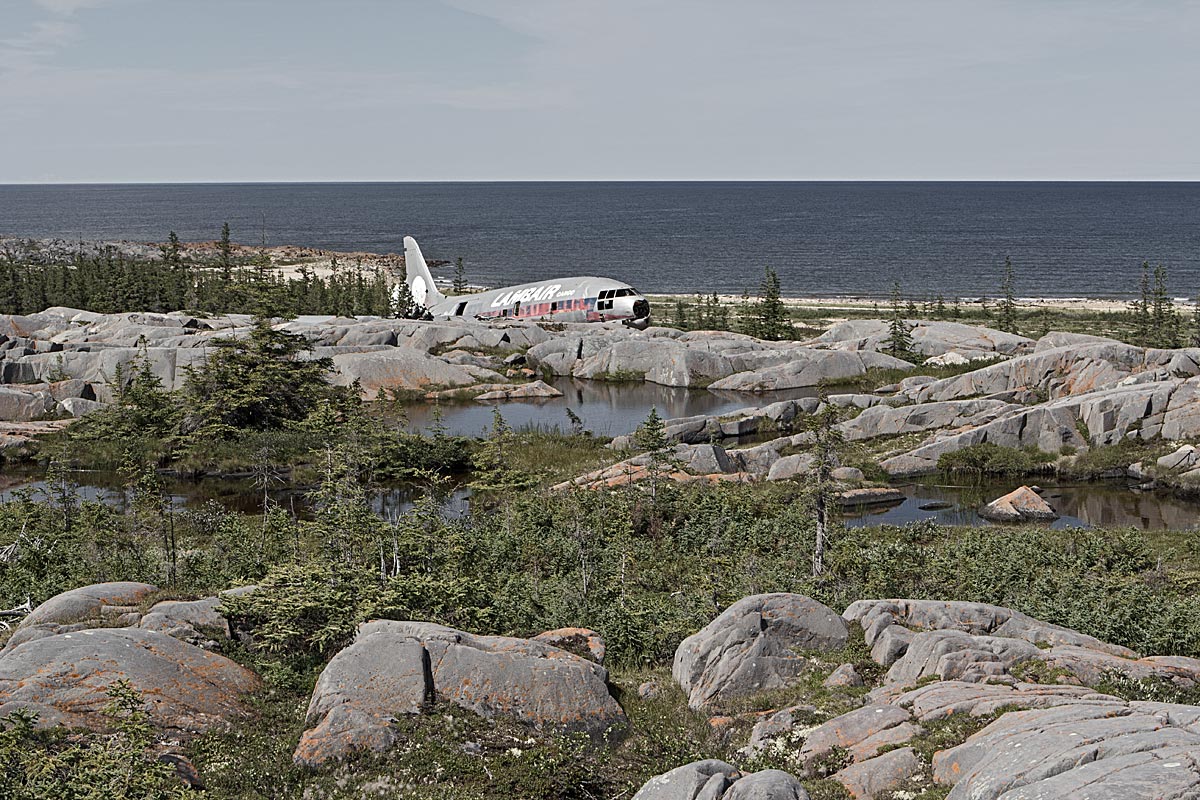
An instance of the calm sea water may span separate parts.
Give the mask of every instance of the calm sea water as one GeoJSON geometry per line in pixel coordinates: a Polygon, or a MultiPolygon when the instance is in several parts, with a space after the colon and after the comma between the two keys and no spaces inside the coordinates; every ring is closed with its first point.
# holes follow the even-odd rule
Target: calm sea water
{"type": "Polygon", "coordinates": [[[1017,291],[1021,295],[1110,297],[1132,293],[1141,261],[1167,265],[1174,295],[1193,295],[1200,286],[1200,183],[723,183],[565,183],[448,183],[0,186],[0,234],[159,241],[172,229],[186,240],[214,240],[227,219],[238,242],[259,243],[265,222],[268,243],[294,243],[336,250],[399,252],[404,234],[417,236],[428,258],[464,258],[471,281],[496,286],[570,274],[600,274],[624,280],[648,292],[738,292],[755,289],[765,265],[778,270],[785,294],[885,296],[897,279],[908,293],[967,297],[996,295],[1004,256],[1010,254],[1018,270],[1017,291]]]}

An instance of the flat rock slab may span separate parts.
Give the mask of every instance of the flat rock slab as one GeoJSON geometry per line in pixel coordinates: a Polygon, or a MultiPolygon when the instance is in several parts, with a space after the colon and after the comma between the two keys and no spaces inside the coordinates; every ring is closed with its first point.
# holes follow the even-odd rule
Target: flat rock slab
{"type": "Polygon", "coordinates": [[[716,759],[690,763],[650,779],[635,794],[632,800],[809,800],[809,796],[795,776],[779,770],[765,770],[753,773],[744,773],[728,763],[716,759]]]}
{"type": "Polygon", "coordinates": [[[845,623],[829,608],[800,594],[775,593],[747,597],[731,605],[707,626],[681,643],[674,657],[673,676],[687,694],[690,708],[700,708],[732,698],[793,685],[810,665],[802,651],[811,650],[829,651],[843,648],[849,636],[845,623]]]}
{"type": "Polygon", "coordinates": [[[439,625],[413,622],[377,621],[361,624],[356,640],[332,659],[319,678],[308,709],[306,729],[294,754],[295,762],[312,767],[363,749],[385,751],[394,741],[390,722],[396,715],[420,713],[434,702],[448,702],[485,717],[508,717],[538,728],[584,733],[598,741],[627,722],[623,711],[608,691],[606,671],[595,663],[543,642],[499,636],[476,636],[439,625]]]}
{"type": "MultiPolygon", "coordinates": [[[[1008,355],[1031,352],[1035,345],[1033,340],[1013,334],[985,327],[947,321],[907,320],[915,350],[925,356],[937,356],[954,351],[968,351],[976,353],[994,353],[1008,355]]],[[[841,350],[885,350],[890,332],[890,323],[885,320],[850,320],[833,326],[814,341],[841,350]]]]}
{"type": "Polygon", "coordinates": [[[909,711],[897,705],[870,705],[836,717],[809,731],[799,752],[800,759],[807,764],[831,752],[835,748],[849,749],[882,732],[909,722],[912,718],[909,711]]]}
{"type": "Polygon", "coordinates": [[[934,755],[934,777],[938,783],[953,785],[949,800],[1017,800],[1021,798],[1111,798],[1123,800],[1200,797],[1200,708],[1156,703],[1102,703],[1074,705],[1007,713],[961,745],[934,755]]]}
{"type": "Polygon", "coordinates": [[[833,775],[833,779],[842,784],[855,800],[865,800],[870,798],[887,797],[889,793],[902,788],[910,779],[921,771],[922,763],[912,748],[900,748],[870,759],[846,767],[833,775]]]}
{"type": "Polygon", "coordinates": [[[940,720],[956,714],[965,714],[977,717],[986,716],[1004,709],[1044,708],[1081,703],[1120,703],[1117,698],[1098,693],[1088,687],[1062,684],[1038,684],[1026,683],[1004,684],[971,683],[959,681],[938,681],[916,689],[909,690],[893,685],[881,687],[869,695],[871,702],[893,704],[909,710],[914,719],[924,722],[940,720]]]}
{"type": "Polygon", "coordinates": [[[232,661],[155,631],[111,628],[79,631],[40,638],[14,647],[0,656],[0,717],[22,707],[38,713],[44,723],[103,730],[112,720],[101,712],[110,701],[105,691],[111,683],[124,678],[141,694],[153,725],[160,729],[183,733],[196,733],[246,714],[238,696],[261,686],[257,676],[232,661]]]}

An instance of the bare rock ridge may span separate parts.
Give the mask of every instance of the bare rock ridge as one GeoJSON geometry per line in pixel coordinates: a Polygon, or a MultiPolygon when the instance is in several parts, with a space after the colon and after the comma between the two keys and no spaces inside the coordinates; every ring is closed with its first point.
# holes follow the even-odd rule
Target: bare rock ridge
{"type": "MultiPolygon", "coordinates": [[[[968,371],[942,380],[918,373],[920,368],[882,354],[879,321],[843,322],[810,342],[765,342],[740,334],[651,328],[641,332],[616,324],[483,323],[469,320],[433,322],[371,318],[301,317],[275,326],[307,337],[315,355],[331,357],[338,371],[334,380],[347,385],[357,381],[368,399],[399,392],[496,400],[524,399],[532,402],[555,395],[554,388],[528,379],[567,376],[581,379],[632,380],[764,397],[763,402],[720,417],[703,416],[668,420],[667,435],[680,444],[694,445],[778,434],[754,446],[684,456],[715,461],[719,470],[684,469],[709,480],[784,479],[805,473],[805,464],[793,457],[776,468],[785,451],[808,443],[797,431],[803,418],[819,409],[815,398],[779,399],[778,392],[861,378],[876,367],[917,373],[872,393],[832,394],[828,401],[849,410],[841,434],[853,441],[898,439],[879,462],[889,476],[902,477],[934,472],[941,456],[975,444],[1038,448],[1053,455],[1114,444],[1128,438],[1178,440],[1200,435],[1200,348],[1145,349],[1097,337],[1052,332],[1036,342],[989,329],[952,323],[914,321],[913,335],[920,352],[945,364],[951,355],[968,371]]],[[[43,430],[42,417],[87,414],[111,399],[111,381],[119,367],[141,353],[167,389],[180,386],[187,367],[201,363],[216,338],[247,335],[250,317],[195,318],[180,314],[135,313],[104,315],[61,307],[25,316],[0,316],[0,425],[0,446],[20,446],[43,430]]],[[[614,475],[601,475],[580,484],[610,485],[614,475]]],[[[1178,460],[1194,469],[1200,458],[1178,460]]],[[[1182,472],[1181,465],[1150,466],[1182,472]]],[[[617,449],[628,444],[626,437],[616,437],[617,449]]]]}
{"type": "MultiPolygon", "coordinates": [[[[785,709],[756,723],[747,754],[770,748],[776,757],[786,755],[799,774],[811,776],[832,757],[846,760],[832,777],[857,798],[892,796],[925,773],[939,784],[953,786],[948,797],[984,799],[1117,797],[1128,798],[1185,797],[1200,791],[1200,765],[1194,757],[1200,734],[1200,707],[1125,701],[1088,688],[1111,672],[1192,687],[1200,678],[1200,659],[1142,656],[1127,649],[1002,607],[973,603],[925,600],[864,600],[851,604],[842,618],[862,629],[874,661],[889,668],[881,684],[868,694],[864,706],[814,726],[804,723],[813,709],[785,709]],[[937,752],[930,765],[920,760],[912,747],[931,724],[955,715],[984,717],[1008,710],[962,744],[937,752]],[[1026,683],[1021,676],[1035,662],[1043,662],[1059,683],[1026,683]]],[[[753,628],[753,610],[763,598],[747,598],[729,609],[742,608],[743,625],[753,628]]],[[[804,652],[806,639],[798,635],[790,641],[795,652],[804,652]]]]}
{"type": "MultiPolygon", "coordinates": [[[[795,342],[763,342],[741,334],[702,332],[686,333],[662,327],[639,331],[617,324],[541,324],[533,322],[488,323],[465,320],[431,322],[374,318],[303,317],[278,323],[276,327],[305,336],[314,345],[315,355],[332,357],[345,384],[359,379],[369,398],[386,389],[443,388],[505,382],[503,354],[522,354],[530,368],[547,375],[644,380],[669,386],[703,387],[728,378],[730,388],[756,392],[813,385],[822,380],[855,377],[871,367],[910,369],[911,365],[873,351],[830,350],[795,342]]],[[[132,360],[142,345],[155,374],[171,389],[183,380],[183,367],[198,365],[214,338],[246,335],[253,320],[244,314],[202,319],[181,314],[129,313],[106,315],[55,306],[29,316],[0,315],[0,384],[21,385],[26,396],[0,398],[0,411],[8,418],[37,416],[66,397],[104,401],[106,384],[119,364],[132,360]],[[65,377],[78,383],[55,387],[65,377]]]]}

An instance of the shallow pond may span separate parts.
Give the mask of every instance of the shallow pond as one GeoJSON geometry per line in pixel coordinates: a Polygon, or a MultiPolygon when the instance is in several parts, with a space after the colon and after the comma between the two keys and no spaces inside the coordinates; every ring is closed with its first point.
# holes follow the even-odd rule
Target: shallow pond
{"type": "MultiPolygon", "coordinates": [[[[164,488],[170,503],[176,508],[197,508],[214,501],[229,510],[247,514],[261,514],[263,506],[263,492],[251,479],[205,478],[198,480],[164,479],[164,488]]],[[[131,492],[114,482],[107,482],[105,474],[78,472],[71,474],[75,495],[79,500],[100,501],[117,508],[126,508],[132,501],[131,492]]],[[[399,484],[380,488],[371,495],[371,504],[374,512],[386,519],[395,519],[412,509],[422,494],[422,489],[412,484],[399,484]]],[[[295,515],[303,517],[312,513],[314,505],[310,495],[312,488],[279,484],[267,490],[270,499],[295,515]]],[[[0,482],[0,502],[9,502],[27,493],[35,502],[51,499],[52,491],[44,480],[9,475],[9,481],[0,482]]],[[[442,505],[443,514],[454,517],[465,515],[469,509],[469,489],[460,488],[450,493],[442,505]]]]}
{"type": "MultiPolygon", "coordinates": [[[[499,408],[507,423],[514,428],[537,428],[570,431],[572,426],[566,413],[567,408],[583,420],[584,427],[599,436],[610,437],[631,433],[640,425],[652,407],[656,407],[660,416],[667,419],[699,415],[723,415],[743,408],[759,406],[783,400],[818,396],[816,387],[764,394],[751,394],[670,387],[644,382],[611,382],[578,380],[564,377],[554,380],[551,384],[564,393],[562,397],[537,400],[444,403],[438,406],[442,423],[452,434],[476,436],[492,427],[494,409],[499,408]]],[[[435,407],[427,402],[405,406],[410,429],[424,431],[433,421],[435,407]]]]}
{"type": "MultiPolygon", "coordinates": [[[[1061,516],[1050,527],[1130,527],[1146,530],[1190,530],[1200,527],[1200,504],[1163,493],[1140,491],[1122,482],[1070,484],[1043,483],[1043,496],[1061,516]]],[[[978,484],[955,484],[933,481],[897,485],[906,495],[901,502],[845,510],[842,517],[847,526],[900,525],[927,520],[952,526],[983,526],[995,524],[978,516],[979,507],[1021,485],[1018,481],[990,481],[978,484]]],[[[262,513],[262,490],[249,478],[206,478],[198,480],[165,479],[165,491],[176,508],[197,508],[213,500],[231,511],[249,514],[262,513]]],[[[76,495],[81,499],[102,501],[117,507],[126,507],[131,499],[114,476],[79,471],[71,476],[76,483],[76,495]]],[[[411,484],[397,484],[376,490],[371,499],[373,511],[386,519],[395,519],[412,509],[423,489],[411,484]]],[[[0,502],[8,502],[27,492],[35,500],[49,499],[49,487],[39,476],[11,474],[0,480],[0,502]]],[[[267,490],[272,500],[299,517],[312,514],[311,488],[280,484],[267,490]]],[[[470,489],[461,486],[447,497],[442,507],[446,516],[464,516],[470,509],[470,489]]]]}
{"type": "MultiPolygon", "coordinates": [[[[1046,482],[1039,484],[1044,491],[1042,497],[1061,515],[1050,527],[1130,527],[1146,530],[1187,530],[1196,528],[1200,520],[1200,505],[1162,492],[1141,491],[1123,482],[1059,484],[1046,482]]],[[[946,525],[981,526],[998,524],[979,517],[978,509],[987,503],[1017,488],[1022,481],[1015,479],[1010,481],[989,481],[977,484],[954,484],[929,481],[896,486],[907,495],[902,502],[847,510],[843,517],[847,526],[900,525],[929,519],[946,525]]]]}

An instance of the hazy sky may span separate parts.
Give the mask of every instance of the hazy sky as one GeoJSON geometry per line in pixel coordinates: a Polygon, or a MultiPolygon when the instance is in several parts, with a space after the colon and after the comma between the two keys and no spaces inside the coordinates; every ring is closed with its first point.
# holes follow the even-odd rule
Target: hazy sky
{"type": "Polygon", "coordinates": [[[0,182],[572,179],[1200,179],[1200,0],[514,0],[0,0],[0,182]]]}

